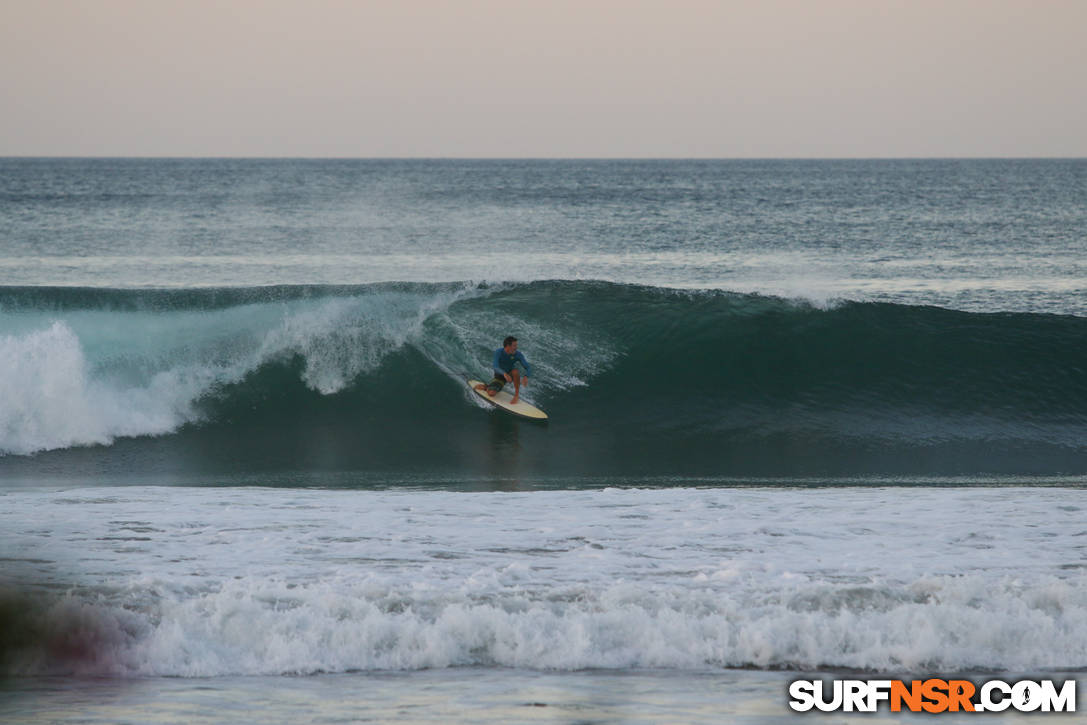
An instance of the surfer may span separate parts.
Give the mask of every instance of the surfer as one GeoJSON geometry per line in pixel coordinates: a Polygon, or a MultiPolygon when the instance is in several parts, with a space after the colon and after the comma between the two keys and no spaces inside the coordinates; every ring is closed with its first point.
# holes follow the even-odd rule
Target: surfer
{"type": "Polygon", "coordinates": [[[494,377],[488,384],[481,383],[475,386],[476,390],[481,391],[485,390],[490,397],[494,397],[507,382],[513,382],[515,386],[515,392],[511,400],[511,404],[516,404],[519,399],[519,392],[522,385],[527,385],[527,379],[531,373],[531,367],[522,353],[517,350],[518,342],[516,337],[508,336],[503,340],[503,346],[495,351],[492,364],[494,377]],[[523,376],[515,366],[518,361],[525,369],[523,376]]]}

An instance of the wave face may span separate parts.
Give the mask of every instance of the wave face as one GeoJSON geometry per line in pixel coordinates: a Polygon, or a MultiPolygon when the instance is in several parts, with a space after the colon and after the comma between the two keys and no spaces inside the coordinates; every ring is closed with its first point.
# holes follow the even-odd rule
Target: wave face
{"type": "Polygon", "coordinates": [[[102,469],[293,470],[426,470],[737,475],[879,473],[1083,473],[1087,466],[1087,318],[1023,313],[978,314],[927,307],[847,302],[830,306],[717,291],[695,292],[597,282],[552,281],[501,285],[391,283],[350,287],[284,287],[233,289],[131,290],[8,287],[0,291],[0,468],[94,464],[102,469]],[[492,350],[512,332],[535,369],[526,396],[551,414],[549,426],[527,425],[474,403],[461,382],[461,374],[485,375],[492,350]]]}

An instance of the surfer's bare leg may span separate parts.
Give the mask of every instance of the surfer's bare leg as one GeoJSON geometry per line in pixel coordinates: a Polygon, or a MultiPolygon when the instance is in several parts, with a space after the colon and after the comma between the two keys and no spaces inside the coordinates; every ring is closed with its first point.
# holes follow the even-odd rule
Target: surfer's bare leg
{"type": "Polygon", "coordinates": [[[516,404],[519,399],[519,392],[521,385],[521,378],[519,369],[514,368],[510,373],[513,382],[515,386],[515,392],[513,397],[511,400],[511,404],[516,404]]]}
{"type": "Polygon", "coordinates": [[[477,384],[474,389],[478,391],[486,391],[490,397],[494,397],[498,391],[494,389],[490,388],[484,384],[477,384]]]}

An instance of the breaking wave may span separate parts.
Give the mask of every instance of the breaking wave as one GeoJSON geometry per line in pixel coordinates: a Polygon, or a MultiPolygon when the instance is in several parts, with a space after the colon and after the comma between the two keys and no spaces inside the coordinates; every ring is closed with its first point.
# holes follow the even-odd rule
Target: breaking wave
{"type": "Polygon", "coordinates": [[[537,470],[614,472],[625,465],[650,470],[723,473],[862,472],[960,472],[1083,473],[1087,465],[1087,318],[1021,313],[984,314],[891,304],[844,302],[830,306],[717,291],[685,291],[597,282],[553,281],[500,285],[392,283],[351,287],[282,287],[249,289],[123,290],[4,288],[0,293],[0,450],[8,458],[73,447],[110,445],[120,439],[173,434],[180,449],[213,436],[237,436],[236,456],[320,431],[328,467],[464,466],[468,437],[490,436],[492,448],[518,434],[524,452],[519,465],[537,470]],[[485,375],[492,349],[509,333],[516,334],[535,369],[526,395],[550,412],[550,429],[514,428],[476,410],[461,381],[463,375],[485,375]],[[399,443],[424,436],[436,444],[407,452],[399,443]]]}

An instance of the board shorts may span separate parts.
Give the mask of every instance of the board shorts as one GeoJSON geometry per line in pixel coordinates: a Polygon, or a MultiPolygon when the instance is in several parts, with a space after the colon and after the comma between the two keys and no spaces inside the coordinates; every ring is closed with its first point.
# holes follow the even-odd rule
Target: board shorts
{"type": "Polygon", "coordinates": [[[501,391],[506,383],[505,377],[496,374],[492,380],[486,385],[487,389],[497,392],[501,391]]]}

